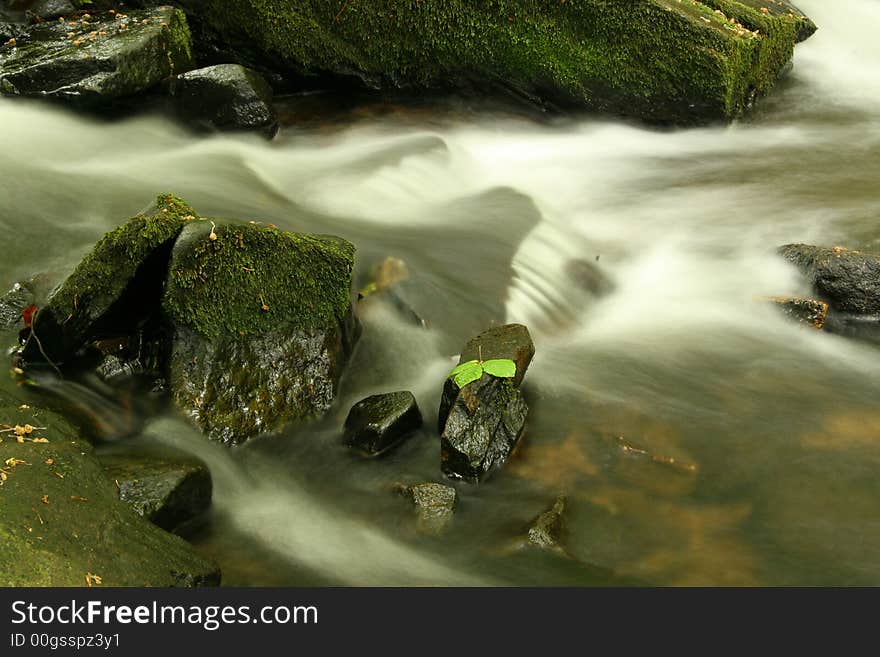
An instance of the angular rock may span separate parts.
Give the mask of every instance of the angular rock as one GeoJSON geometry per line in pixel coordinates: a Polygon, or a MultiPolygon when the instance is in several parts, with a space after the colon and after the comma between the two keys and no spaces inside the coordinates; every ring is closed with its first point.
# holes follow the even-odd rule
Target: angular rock
{"type": "Polygon", "coordinates": [[[181,228],[196,218],[194,211],[181,201],[168,194],[158,197],[155,205],[104,236],[42,308],[34,316],[33,327],[34,339],[29,340],[22,353],[24,362],[35,362],[48,358],[57,365],[71,359],[90,339],[102,334],[131,334],[143,323],[151,319],[157,311],[172,245],[181,228]]]}
{"type": "Polygon", "coordinates": [[[119,498],[131,506],[140,515],[163,529],[171,531],[180,525],[201,515],[210,507],[212,494],[212,479],[207,466],[199,460],[185,457],[125,453],[113,455],[100,456],[100,460],[106,474],[117,486],[119,498]]]}
{"type": "Polygon", "coordinates": [[[196,125],[222,130],[241,131],[260,131],[272,138],[277,131],[278,123],[272,104],[273,91],[266,81],[258,72],[236,64],[222,64],[183,73],[174,78],[170,86],[170,92],[179,111],[186,120],[196,125]]]}
{"type": "Polygon", "coordinates": [[[808,279],[821,299],[826,300],[833,310],[860,315],[880,315],[880,255],[870,254],[838,247],[825,247],[800,244],[790,244],[780,248],[779,253],[787,260],[799,268],[808,279]]]}
{"type": "MultiPolygon", "coordinates": [[[[535,352],[535,348],[529,332],[525,326],[516,323],[490,328],[469,341],[464,348],[459,359],[459,364],[482,357],[482,360],[499,359],[510,359],[516,363],[516,375],[513,379],[513,385],[517,387],[521,384],[535,352]]],[[[438,430],[442,433],[445,427],[450,408],[459,392],[458,387],[451,379],[447,379],[444,385],[438,419],[438,430]]]]}
{"type": "Polygon", "coordinates": [[[453,519],[458,500],[457,491],[451,486],[430,482],[406,486],[402,486],[399,491],[411,499],[417,511],[417,528],[420,532],[431,535],[440,535],[446,530],[453,519]]]}
{"type": "Polygon", "coordinates": [[[401,443],[422,426],[422,417],[412,392],[402,391],[371,396],[355,404],[350,411],[345,423],[344,442],[349,446],[357,449],[369,456],[378,456],[401,443]]]}
{"type": "Polygon", "coordinates": [[[828,315],[829,307],[827,303],[818,300],[789,297],[777,297],[770,300],[773,303],[785,314],[798,323],[807,325],[815,329],[820,330],[824,327],[828,315]]]}
{"type": "Polygon", "coordinates": [[[32,26],[11,43],[0,46],[0,94],[33,96],[98,105],[149,89],[173,74],[189,70],[193,64],[189,31],[183,12],[171,7],[159,7],[127,14],[104,12],[90,16],[88,20],[49,21],[32,26]]]}
{"type": "Polygon", "coordinates": [[[353,316],[350,292],[355,246],[339,238],[289,233],[263,224],[201,221],[187,224],[174,246],[161,308],[174,328],[168,381],[174,402],[211,438],[226,443],[240,443],[258,434],[275,431],[291,421],[323,414],[333,401],[341,374],[358,336],[358,326],[353,316]]]}
{"type": "Polygon", "coordinates": [[[474,483],[482,481],[497,467],[503,463],[513,451],[523,433],[528,409],[520,391],[510,379],[497,378],[484,373],[480,379],[468,384],[458,392],[450,408],[441,436],[441,467],[445,475],[453,479],[461,479],[474,483]]]}
{"type": "Polygon", "coordinates": [[[307,76],[350,76],[373,88],[458,89],[471,93],[514,96],[542,106],[563,105],[637,117],[654,122],[690,123],[734,119],[750,106],[756,96],[768,92],[789,64],[795,43],[811,34],[816,26],[785,0],[769,3],[757,0],[630,0],[622,3],[603,0],[545,3],[478,3],[455,0],[440,3],[379,0],[328,7],[326,0],[182,0],[181,4],[210,31],[213,42],[247,44],[246,56],[261,52],[263,63],[293,69],[307,76]]]}
{"type": "Polygon", "coordinates": [[[566,498],[560,495],[554,503],[552,507],[542,513],[533,521],[528,530],[527,535],[528,544],[544,549],[565,553],[562,543],[562,536],[564,529],[564,520],[563,516],[566,505],[566,498]]]}
{"type": "Polygon", "coordinates": [[[12,426],[40,426],[19,443],[11,433],[4,434],[0,443],[0,580],[0,586],[85,586],[87,575],[99,576],[103,586],[190,586],[219,584],[220,576],[217,565],[198,554],[189,544],[149,523],[119,499],[114,483],[106,477],[89,444],[80,438],[78,432],[61,417],[28,401],[28,408],[22,407],[22,401],[0,391],[0,414],[3,422],[12,426]],[[34,442],[38,438],[44,438],[49,442],[34,442]]]}

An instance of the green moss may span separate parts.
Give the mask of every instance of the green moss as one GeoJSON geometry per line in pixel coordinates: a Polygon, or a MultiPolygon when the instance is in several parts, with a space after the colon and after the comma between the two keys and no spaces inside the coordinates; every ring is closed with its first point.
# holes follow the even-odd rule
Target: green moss
{"type": "Polygon", "coordinates": [[[351,307],[350,290],[355,246],[337,238],[288,233],[263,224],[201,221],[186,228],[174,248],[163,304],[166,313],[175,325],[188,327],[209,338],[225,335],[254,334],[326,326],[329,320],[343,321],[351,307]]]}
{"type": "Polygon", "coordinates": [[[48,443],[18,442],[7,433],[0,443],[0,464],[6,477],[0,486],[0,586],[86,586],[86,574],[98,575],[106,586],[161,586],[218,582],[217,566],[198,555],[186,542],[151,525],[119,499],[113,482],[105,476],[90,447],[64,419],[46,410],[33,407],[20,408],[21,402],[0,391],[0,421],[11,426],[28,424],[41,427],[30,436],[47,438],[48,443]]]}
{"type": "Polygon", "coordinates": [[[738,29],[718,6],[740,4],[721,0],[717,3],[671,0],[571,0],[511,0],[424,2],[420,0],[352,0],[346,4],[309,0],[294,3],[278,0],[210,0],[199,4],[198,14],[225,34],[242,34],[255,46],[309,73],[332,72],[357,74],[375,83],[432,87],[473,79],[509,85],[594,108],[659,120],[686,121],[737,116],[747,106],[754,91],[769,89],[790,55],[801,18],[778,13],[769,19],[772,30],[754,32],[738,29]]]}

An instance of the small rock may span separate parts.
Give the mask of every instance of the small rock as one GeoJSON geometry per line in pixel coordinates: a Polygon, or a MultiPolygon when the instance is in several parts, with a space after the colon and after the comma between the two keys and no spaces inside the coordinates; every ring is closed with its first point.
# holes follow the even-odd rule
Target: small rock
{"type": "MultiPolygon", "coordinates": [[[[535,347],[527,327],[516,323],[490,328],[469,341],[463,350],[459,359],[459,364],[482,357],[482,360],[499,359],[510,359],[516,363],[516,375],[513,380],[513,386],[518,387],[523,379],[535,352],[535,347]]],[[[449,412],[459,392],[458,388],[451,379],[447,379],[444,385],[438,418],[438,431],[443,433],[449,412]]]]}
{"type": "Polygon", "coordinates": [[[357,448],[369,456],[378,456],[401,443],[422,425],[422,417],[412,392],[404,391],[370,396],[354,405],[346,418],[344,440],[347,445],[357,448]]]}
{"type": "Polygon", "coordinates": [[[559,496],[551,508],[540,514],[532,523],[527,532],[528,543],[540,548],[565,553],[565,549],[562,545],[562,536],[564,529],[564,520],[563,515],[566,505],[566,500],[565,496],[559,496]]]}
{"type": "Polygon", "coordinates": [[[270,138],[278,131],[278,121],[272,105],[273,92],[266,80],[257,72],[237,64],[221,64],[187,72],[177,76],[170,85],[170,92],[184,118],[192,123],[220,130],[238,131],[260,131],[270,138]]]}
{"type": "Polygon", "coordinates": [[[773,303],[784,313],[798,323],[804,324],[821,331],[825,323],[828,316],[829,307],[827,303],[818,300],[790,297],[777,297],[769,300],[773,303]]]}
{"type": "Polygon", "coordinates": [[[171,531],[180,525],[199,516],[210,507],[212,494],[212,482],[209,470],[203,462],[190,458],[171,458],[148,455],[123,455],[102,456],[100,460],[108,477],[116,483],[120,499],[132,506],[137,513],[162,528],[171,531]]]}
{"type": "Polygon", "coordinates": [[[417,527],[420,532],[431,535],[439,535],[446,530],[453,519],[458,498],[456,490],[452,486],[429,482],[407,486],[401,486],[401,492],[411,498],[418,514],[417,527]]]}
{"type": "Polygon", "coordinates": [[[565,272],[571,281],[572,281],[580,288],[596,296],[603,296],[608,294],[613,291],[614,285],[595,263],[584,259],[574,259],[565,264],[565,272]]]}
{"type": "Polygon", "coordinates": [[[510,379],[500,379],[485,373],[480,379],[468,384],[458,392],[450,409],[441,436],[441,468],[446,476],[475,483],[482,481],[497,467],[503,463],[513,451],[523,433],[528,409],[520,391],[510,379]]]}

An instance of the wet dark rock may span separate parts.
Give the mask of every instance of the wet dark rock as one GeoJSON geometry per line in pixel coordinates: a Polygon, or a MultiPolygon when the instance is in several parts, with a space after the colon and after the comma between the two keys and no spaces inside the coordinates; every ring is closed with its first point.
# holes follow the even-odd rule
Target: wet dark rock
{"type": "Polygon", "coordinates": [[[34,317],[33,326],[34,337],[23,350],[22,357],[25,362],[37,362],[48,358],[57,365],[68,361],[91,340],[102,335],[121,335],[134,333],[144,323],[154,319],[159,303],[172,244],[184,225],[196,218],[194,211],[181,201],[169,195],[159,197],[154,205],[103,237],[34,317]]]}
{"type": "Polygon", "coordinates": [[[221,64],[187,72],[177,76],[170,85],[170,92],[181,115],[195,125],[221,130],[240,131],[260,131],[270,138],[277,132],[278,122],[272,104],[273,92],[266,80],[257,72],[237,64],[221,64]]]}
{"type": "Polygon", "coordinates": [[[456,394],[441,434],[441,467],[445,475],[453,479],[462,479],[472,483],[478,483],[484,479],[497,467],[504,463],[513,451],[524,431],[528,408],[519,390],[510,379],[503,379],[484,374],[480,379],[468,384],[456,394]]]}
{"type": "Polygon", "coordinates": [[[25,26],[18,23],[12,22],[4,21],[2,15],[0,15],[0,46],[11,39],[19,39],[25,31],[25,26]]]}
{"type": "Polygon", "coordinates": [[[182,457],[170,457],[151,454],[118,454],[99,457],[105,472],[117,487],[119,498],[128,504],[140,515],[163,529],[171,531],[182,524],[201,515],[210,507],[212,494],[212,479],[207,466],[197,459],[182,457]]]}
{"type": "MultiPolygon", "coordinates": [[[[516,323],[491,328],[481,333],[466,344],[459,359],[459,364],[482,357],[482,360],[499,359],[510,359],[516,363],[516,375],[513,380],[513,386],[518,387],[523,379],[535,352],[535,347],[527,327],[516,323]]],[[[438,430],[442,433],[445,427],[450,408],[459,392],[458,387],[451,379],[447,379],[444,385],[438,419],[438,430]]]]}
{"type": "Polygon", "coordinates": [[[565,496],[560,496],[554,503],[552,507],[540,514],[531,524],[527,533],[528,544],[540,548],[565,553],[562,541],[564,529],[564,519],[563,515],[566,507],[566,500],[565,496]]]}
{"type": "Polygon", "coordinates": [[[828,315],[829,307],[827,303],[813,299],[808,299],[792,297],[780,297],[769,300],[774,304],[786,315],[798,323],[820,330],[824,327],[828,315]]]}
{"type": "Polygon", "coordinates": [[[31,290],[24,284],[20,283],[15,283],[11,289],[4,295],[0,299],[0,326],[4,329],[12,329],[18,325],[23,326],[21,312],[35,302],[35,296],[31,290]]]}
{"type": "Polygon", "coordinates": [[[86,21],[48,21],[32,26],[12,43],[0,44],[0,94],[33,96],[99,105],[149,89],[173,74],[189,70],[193,64],[189,30],[182,12],[169,6],[128,13],[97,13],[86,21]]]}
{"type": "Polygon", "coordinates": [[[173,248],[162,304],[163,313],[174,328],[169,368],[169,382],[172,398],[191,420],[212,439],[236,444],[262,433],[272,432],[292,421],[317,416],[328,410],[335,396],[340,377],[358,336],[359,327],[353,316],[350,291],[355,247],[341,238],[290,233],[264,224],[204,221],[187,224],[173,248]]]}
{"type": "Polygon", "coordinates": [[[33,4],[27,13],[32,19],[41,20],[50,20],[69,15],[75,12],[77,8],[71,0],[41,0],[33,4]]]}
{"type": "Polygon", "coordinates": [[[11,426],[27,425],[43,427],[25,438],[44,438],[49,442],[19,441],[4,434],[0,443],[0,510],[0,586],[85,586],[87,573],[100,577],[103,586],[187,586],[220,584],[220,573],[216,564],[197,553],[193,547],[180,538],[164,531],[137,515],[130,506],[120,501],[114,482],[106,476],[89,443],[82,439],[78,430],[56,413],[4,392],[0,396],[0,417],[11,426]]]}
{"type": "Polygon", "coordinates": [[[399,444],[421,427],[422,417],[412,392],[402,391],[371,396],[355,404],[350,411],[345,423],[344,441],[348,446],[353,447],[370,456],[378,456],[399,444]]]}
{"type": "Polygon", "coordinates": [[[603,296],[611,293],[614,289],[614,284],[595,262],[582,259],[574,259],[565,264],[565,272],[570,279],[580,288],[590,293],[595,296],[603,296]]]}
{"type": "Polygon", "coordinates": [[[820,298],[827,301],[833,310],[861,315],[880,315],[880,255],[870,254],[838,247],[825,247],[800,244],[792,244],[781,247],[779,251],[784,258],[798,267],[807,278],[820,298]]]}
{"type": "Polygon", "coordinates": [[[433,535],[442,534],[448,527],[453,519],[458,500],[457,491],[451,486],[431,482],[423,483],[400,487],[400,492],[411,499],[416,508],[417,516],[417,529],[422,533],[433,535]]]}

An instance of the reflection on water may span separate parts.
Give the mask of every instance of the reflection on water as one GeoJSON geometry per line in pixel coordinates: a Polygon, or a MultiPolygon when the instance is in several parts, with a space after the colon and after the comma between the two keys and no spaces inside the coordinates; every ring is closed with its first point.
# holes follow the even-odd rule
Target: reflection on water
{"type": "Polygon", "coordinates": [[[795,71],[748,121],[729,127],[659,133],[610,121],[582,120],[546,125],[479,113],[369,117],[327,130],[289,127],[271,144],[245,137],[195,138],[156,117],[101,125],[44,105],[0,100],[2,226],[7,239],[0,277],[5,284],[43,270],[62,277],[101,234],[164,190],[179,193],[203,213],[267,220],[284,228],[337,233],[359,245],[358,278],[388,255],[404,259],[414,273],[405,290],[407,300],[432,326],[427,332],[380,302],[363,307],[364,336],[331,416],[235,453],[207,443],[175,417],[149,421],[144,438],[186,446],[209,460],[217,483],[213,523],[193,539],[222,562],[228,583],[471,584],[581,584],[637,581],[661,584],[880,584],[880,477],[880,418],[875,410],[880,376],[880,354],[875,348],[790,325],[760,300],[763,296],[805,292],[802,281],[772,253],[777,245],[799,241],[880,250],[880,193],[880,47],[871,28],[880,21],[880,5],[870,0],[800,0],[821,30],[798,50],[795,71]],[[418,536],[411,507],[390,491],[395,482],[435,480],[440,476],[433,414],[451,357],[473,332],[493,321],[520,321],[531,326],[538,350],[524,387],[532,408],[526,441],[505,469],[481,487],[460,486],[460,507],[449,534],[439,538],[418,536]],[[428,416],[424,433],[385,460],[360,462],[339,446],[339,429],[348,406],[368,393],[411,388],[428,416]],[[572,559],[516,550],[517,536],[561,493],[568,496],[567,543],[572,559]],[[600,297],[571,279],[572,261],[589,262],[608,278],[610,293],[600,297]]]}

